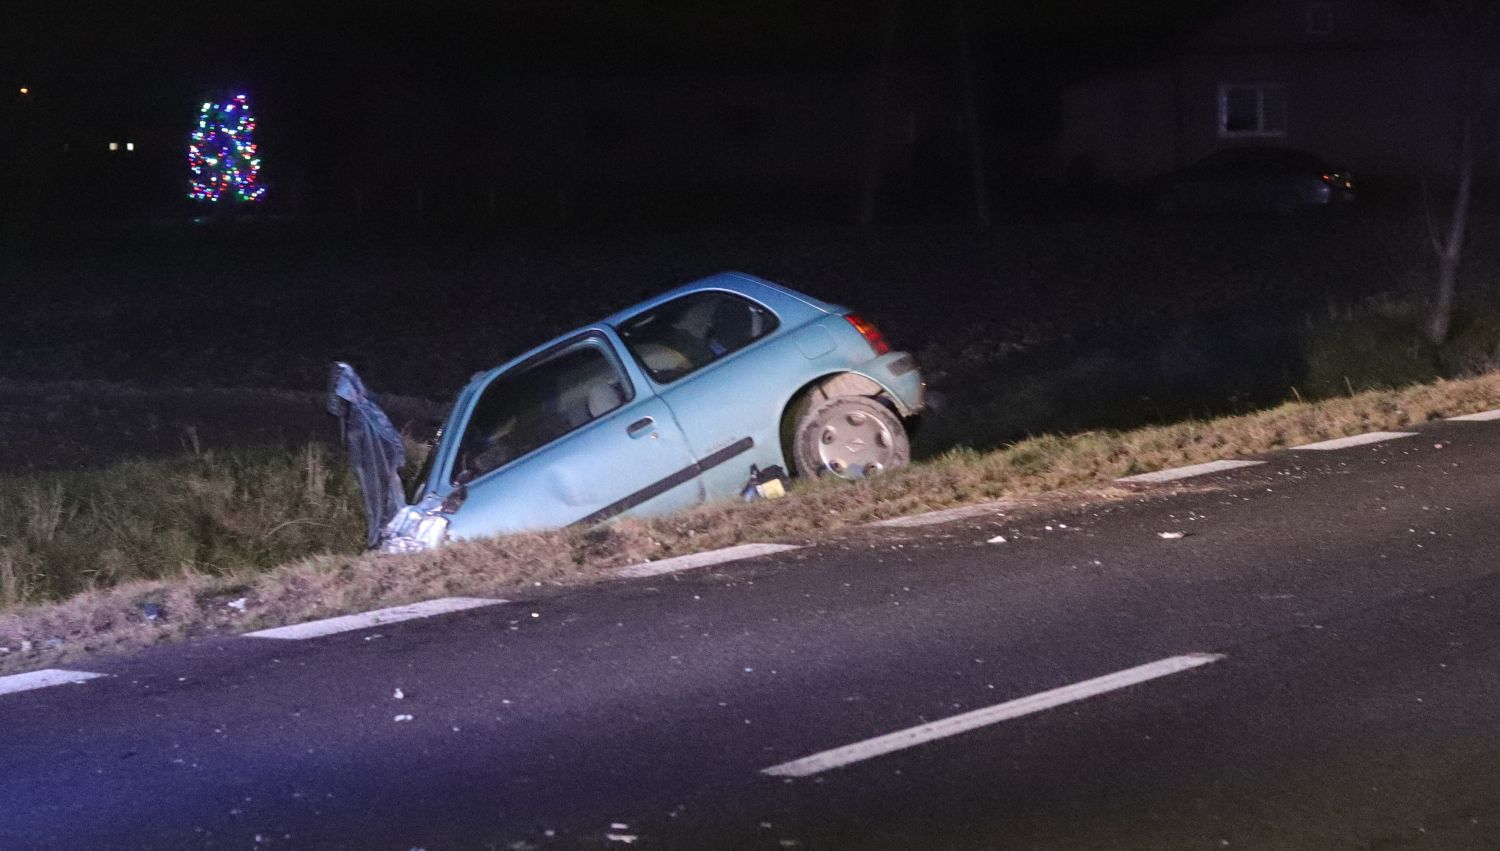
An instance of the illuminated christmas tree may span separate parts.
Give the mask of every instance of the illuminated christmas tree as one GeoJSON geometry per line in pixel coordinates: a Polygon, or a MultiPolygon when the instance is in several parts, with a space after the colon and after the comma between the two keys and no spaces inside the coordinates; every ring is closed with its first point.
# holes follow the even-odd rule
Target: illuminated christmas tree
{"type": "Polygon", "coordinates": [[[261,163],[254,137],[256,121],[249,108],[246,95],[238,94],[224,103],[204,102],[188,146],[188,161],[191,174],[190,198],[196,201],[213,204],[223,201],[238,203],[255,202],[263,196],[265,188],[258,183],[261,163]]]}

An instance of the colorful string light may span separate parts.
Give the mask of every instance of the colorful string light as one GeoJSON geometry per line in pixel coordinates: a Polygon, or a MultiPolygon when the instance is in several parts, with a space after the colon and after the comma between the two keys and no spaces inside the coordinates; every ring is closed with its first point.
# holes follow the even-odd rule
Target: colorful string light
{"type": "Polygon", "coordinates": [[[256,125],[245,94],[238,94],[224,104],[204,102],[200,110],[197,126],[192,133],[188,147],[188,164],[192,176],[188,197],[196,201],[215,203],[225,199],[244,203],[257,201],[264,195],[265,187],[258,184],[261,162],[253,135],[256,125]]]}

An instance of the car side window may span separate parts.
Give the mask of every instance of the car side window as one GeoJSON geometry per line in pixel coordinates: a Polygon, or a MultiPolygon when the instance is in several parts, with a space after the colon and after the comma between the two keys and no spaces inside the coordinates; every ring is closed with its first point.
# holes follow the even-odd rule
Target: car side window
{"type": "Polygon", "coordinates": [[[727,292],[711,291],[690,294],[647,310],[621,323],[617,330],[631,353],[653,379],[661,384],[674,381],[771,333],[780,323],[771,311],[745,298],[727,292]]]}
{"type": "Polygon", "coordinates": [[[583,425],[622,406],[633,397],[633,389],[600,338],[590,336],[507,371],[490,382],[472,410],[460,444],[453,479],[455,484],[465,483],[549,443],[583,425]]]}

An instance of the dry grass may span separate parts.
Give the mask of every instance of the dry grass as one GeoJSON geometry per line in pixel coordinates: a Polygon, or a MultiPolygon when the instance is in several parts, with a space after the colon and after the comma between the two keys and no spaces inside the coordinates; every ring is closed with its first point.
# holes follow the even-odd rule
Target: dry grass
{"type": "Polygon", "coordinates": [[[343,464],[321,445],[310,444],[295,452],[271,448],[220,453],[201,449],[188,456],[170,460],[133,459],[104,469],[35,474],[0,480],[0,608],[67,598],[79,593],[137,579],[175,578],[184,571],[212,574],[269,568],[318,552],[359,552],[363,522],[358,494],[343,464]]]}
{"type": "MultiPolygon", "coordinates": [[[[12,542],[0,550],[0,671],[24,670],[195,635],[237,632],[444,595],[511,595],[535,585],[567,585],[602,579],[610,567],[754,540],[813,538],[866,521],[1001,497],[1048,493],[1110,493],[1112,479],[1128,474],[1270,450],[1372,430],[1408,426],[1436,418],[1500,406],[1500,372],[1476,377],[1310,403],[1293,403],[1248,415],[1135,430],[1036,437],[989,453],[959,451],[863,483],[819,482],[799,486],[786,500],[750,504],[719,504],[652,520],[629,520],[590,530],[562,530],[468,542],[413,556],[323,555],[260,571],[247,567],[205,572],[187,565],[173,575],[86,590],[60,602],[16,606],[35,567],[12,542]],[[162,618],[145,621],[140,608],[148,600],[162,607],[162,618]],[[226,604],[241,597],[248,601],[242,612],[226,604]]],[[[40,533],[77,520],[49,493],[32,495],[36,513],[26,521],[40,533]]],[[[320,481],[324,458],[310,452],[298,460],[307,481],[320,481]]],[[[249,528],[267,535],[266,518],[252,514],[249,528]]]]}

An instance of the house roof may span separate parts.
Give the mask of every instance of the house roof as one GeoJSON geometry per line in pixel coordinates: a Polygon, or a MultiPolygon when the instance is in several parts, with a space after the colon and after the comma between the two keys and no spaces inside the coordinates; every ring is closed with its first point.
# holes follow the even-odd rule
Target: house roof
{"type": "Polygon", "coordinates": [[[1345,47],[1377,47],[1437,40],[1443,37],[1441,22],[1434,16],[1424,16],[1389,0],[1247,0],[1189,36],[1184,46],[1184,51],[1190,53],[1297,48],[1316,48],[1329,45],[1345,47]]]}

